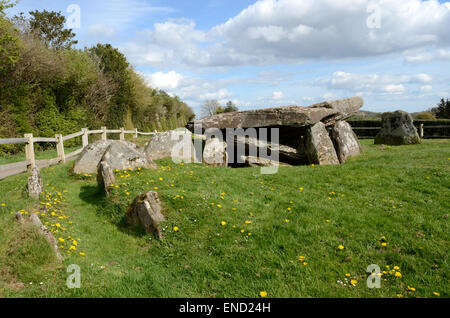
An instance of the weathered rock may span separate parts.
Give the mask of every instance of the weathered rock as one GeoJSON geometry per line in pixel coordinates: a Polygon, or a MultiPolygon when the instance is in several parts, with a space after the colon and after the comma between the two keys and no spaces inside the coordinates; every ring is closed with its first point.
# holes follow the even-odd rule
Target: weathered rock
{"type": "MultiPolygon", "coordinates": [[[[307,163],[308,161],[305,153],[299,153],[298,150],[292,147],[264,140],[246,136],[235,136],[234,158],[241,157],[257,157],[261,158],[271,161],[276,161],[286,163],[290,165],[297,165],[307,163]],[[245,151],[245,155],[238,153],[243,148],[245,151]],[[256,149],[256,154],[254,153],[256,149]]],[[[231,160],[231,150],[227,144],[227,150],[229,161],[231,160]]]]}
{"type": "Polygon", "coordinates": [[[271,127],[283,126],[300,127],[312,125],[318,122],[322,121],[327,125],[331,125],[338,121],[349,117],[360,109],[363,105],[363,99],[358,97],[351,98],[333,101],[327,101],[307,107],[297,106],[292,106],[254,110],[220,114],[196,120],[187,124],[187,128],[194,133],[194,125],[201,125],[203,130],[211,128],[220,129],[232,128],[271,127]]]}
{"type": "Polygon", "coordinates": [[[96,173],[98,165],[106,150],[110,144],[111,144],[112,140],[108,140],[104,141],[103,140],[99,140],[85,147],[80,155],[73,165],[72,171],[77,174],[91,174],[96,173]]]}
{"type": "Polygon", "coordinates": [[[339,164],[339,160],[336,153],[333,143],[329,135],[325,125],[321,122],[313,125],[308,128],[307,133],[304,139],[304,150],[307,155],[310,162],[311,163],[323,165],[332,165],[339,164]]]}
{"type": "Polygon", "coordinates": [[[147,233],[154,234],[158,239],[162,239],[162,233],[160,227],[160,222],[167,220],[162,213],[162,206],[157,193],[152,191],[147,193],[142,194],[135,198],[133,202],[127,210],[126,215],[127,221],[133,226],[142,226],[147,233]]]}
{"type": "Polygon", "coordinates": [[[138,146],[130,142],[126,141],[109,140],[103,141],[104,140],[99,140],[85,147],[82,152],[78,158],[75,162],[73,168],[70,170],[74,173],[79,174],[93,174],[97,172],[97,168],[108,147],[113,143],[115,144],[119,143],[123,145],[127,145],[131,149],[135,151],[140,152],[138,146]]]}
{"type": "Polygon", "coordinates": [[[285,163],[265,158],[261,157],[247,156],[242,156],[241,159],[245,164],[246,166],[255,167],[276,166],[289,166],[291,165],[285,163]]]}
{"type": "Polygon", "coordinates": [[[175,161],[184,162],[191,162],[195,161],[195,152],[192,140],[192,133],[185,129],[181,130],[173,130],[161,133],[156,133],[148,144],[145,149],[145,153],[147,157],[153,160],[156,160],[164,158],[171,158],[175,161]]]}
{"type": "Polygon", "coordinates": [[[58,260],[62,262],[63,258],[59,251],[56,240],[52,233],[43,225],[39,218],[37,214],[33,214],[28,218],[25,220],[23,217],[21,212],[17,212],[16,215],[16,219],[23,225],[27,222],[28,222],[37,228],[40,235],[42,235],[46,240],[53,250],[58,260]]]}
{"type": "Polygon", "coordinates": [[[115,182],[115,177],[113,171],[109,165],[106,161],[101,161],[98,166],[97,177],[97,182],[99,187],[103,189],[104,189],[106,194],[109,195],[112,187],[115,182]]]}
{"type": "Polygon", "coordinates": [[[394,112],[388,112],[382,114],[382,126],[380,131],[377,135],[375,139],[375,144],[397,145],[401,145],[414,144],[420,143],[420,138],[417,132],[417,130],[414,126],[412,117],[409,113],[402,111],[396,111],[394,112]]]}
{"type": "Polygon", "coordinates": [[[351,125],[344,121],[338,121],[331,129],[330,135],[334,145],[340,163],[344,163],[349,157],[358,155],[361,153],[362,149],[358,139],[356,135],[352,129],[351,125]]]}
{"type": "Polygon", "coordinates": [[[157,168],[156,164],[144,154],[140,152],[134,147],[130,147],[128,143],[123,141],[114,141],[109,145],[100,161],[106,161],[112,170],[126,170],[130,169],[134,170],[138,168],[155,169],[157,168]]]}
{"type": "Polygon", "coordinates": [[[203,162],[209,165],[214,166],[228,166],[228,161],[227,146],[226,142],[221,141],[217,138],[206,139],[205,146],[203,152],[203,162]]]}
{"type": "Polygon", "coordinates": [[[40,172],[39,168],[35,167],[33,167],[29,176],[27,186],[28,192],[30,197],[35,199],[39,199],[40,194],[43,192],[43,183],[40,172]]]}

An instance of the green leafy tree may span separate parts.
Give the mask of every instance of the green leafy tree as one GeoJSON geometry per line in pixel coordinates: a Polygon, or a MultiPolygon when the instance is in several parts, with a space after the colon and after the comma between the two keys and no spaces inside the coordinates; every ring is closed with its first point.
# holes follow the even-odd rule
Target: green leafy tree
{"type": "Polygon", "coordinates": [[[437,106],[437,107],[431,109],[431,112],[437,117],[435,118],[450,119],[450,100],[442,98],[440,102],[437,106]]]}
{"type": "Polygon", "coordinates": [[[5,73],[7,69],[13,66],[17,63],[19,56],[19,38],[17,32],[18,31],[13,28],[13,24],[6,18],[5,10],[12,7],[14,5],[8,0],[0,0],[0,73],[5,73]]]}
{"type": "Polygon", "coordinates": [[[44,41],[49,48],[57,49],[67,49],[79,42],[75,40],[73,40],[76,34],[72,32],[72,29],[66,29],[65,26],[66,19],[60,12],[48,11],[47,10],[41,11],[36,10],[29,12],[31,16],[29,21],[30,27],[35,33],[38,36],[44,41]]]}

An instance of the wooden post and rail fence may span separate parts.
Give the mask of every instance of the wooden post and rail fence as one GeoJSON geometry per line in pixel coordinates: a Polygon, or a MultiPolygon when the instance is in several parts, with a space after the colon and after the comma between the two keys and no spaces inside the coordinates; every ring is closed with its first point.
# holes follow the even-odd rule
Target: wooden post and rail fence
{"type": "Polygon", "coordinates": [[[125,140],[125,134],[132,134],[134,138],[138,138],[139,135],[144,136],[152,136],[157,132],[140,132],[136,129],[132,130],[126,130],[122,128],[115,130],[109,130],[105,127],[103,127],[99,130],[89,130],[86,128],[81,129],[81,131],[65,136],[58,134],[53,138],[41,137],[34,137],[33,134],[25,134],[23,138],[0,139],[0,145],[13,144],[25,144],[25,152],[26,160],[24,161],[8,164],[0,165],[0,179],[25,172],[34,167],[44,168],[76,159],[78,156],[89,143],[89,135],[97,134],[101,134],[101,140],[107,140],[107,134],[119,134],[119,140],[125,140]],[[56,143],[57,158],[42,160],[36,160],[35,156],[34,145],[36,143],[56,143]],[[64,142],[81,136],[82,147],[72,153],[66,154],[64,148],[64,142]]]}

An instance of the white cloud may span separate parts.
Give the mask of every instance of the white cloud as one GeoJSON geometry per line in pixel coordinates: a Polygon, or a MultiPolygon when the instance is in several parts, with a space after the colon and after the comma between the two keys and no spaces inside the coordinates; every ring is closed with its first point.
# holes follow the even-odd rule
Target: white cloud
{"type": "Polygon", "coordinates": [[[405,85],[427,84],[433,81],[432,76],[424,73],[409,75],[398,75],[376,74],[365,74],[349,73],[341,71],[337,71],[327,78],[320,78],[316,79],[316,85],[323,86],[329,89],[340,90],[354,94],[360,95],[383,94],[403,94],[408,90],[405,85]]]}
{"type": "Polygon", "coordinates": [[[164,90],[173,90],[177,88],[180,84],[181,80],[182,82],[183,76],[175,71],[171,71],[166,73],[161,72],[157,72],[153,74],[144,77],[148,80],[150,86],[154,88],[156,88],[164,90]]]}
{"type": "Polygon", "coordinates": [[[217,91],[200,95],[200,99],[203,100],[213,99],[214,100],[223,100],[232,96],[232,94],[226,89],[220,89],[217,91]]]}
{"type": "Polygon", "coordinates": [[[423,85],[425,86],[421,86],[420,89],[421,92],[426,93],[432,91],[433,87],[430,85],[423,85]]]}
{"type": "Polygon", "coordinates": [[[438,49],[440,50],[424,51],[410,55],[406,55],[405,58],[406,62],[413,63],[423,63],[435,61],[450,61],[450,50],[442,49],[438,49]]]}
{"type": "Polygon", "coordinates": [[[281,100],[285,98],[284,93],[281,91],[274,91],[272,97],[273,100],[281,100]]]}
{"type": "MultiPolygon", "coordinates": [[[[329,0],[261,0],[245,9],[225,23],[204,31],[197,29],[195,23],[189,20],[172,20],[154,25],[153,29],[143,33],[130,44],[124,45],[124,51],[130,53],[135,63],[153,66],[162,61],[170,65],[182,65],[186,67],[225,67],[241,65],[266,65],[284,63],[297,63],[309,60],[335,59],[374,56],[408,52],[433,46],[439,50],[437,54],[443,58],[450,55],[446,49],[450,44],[450,9],[448,4],[442,4],[434,0],[429,1],[413,0],[347,0],[343,1],[329,0]],[[381,8],[381,24],[379,30],[367,27],[367,21],[370,15],[367,11],[368,5],[374,2],[381,8]],[[148,52],[154,52],[160,59],[148,58],[148,52]]],[[[419,62],[430,58],[423,52],[421,56],[410,56],[405,59],[411,62],[419,62]]]]}

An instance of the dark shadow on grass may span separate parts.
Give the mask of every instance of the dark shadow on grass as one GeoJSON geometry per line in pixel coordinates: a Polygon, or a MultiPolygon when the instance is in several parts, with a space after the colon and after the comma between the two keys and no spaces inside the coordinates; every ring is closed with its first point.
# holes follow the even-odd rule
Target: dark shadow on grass
{"type": "Polygon", "coordinates": [[[108,198],[103,190],[96,186],[88,185],[86,186],[82,186],[80,190],[79,198],[85,202],[91,205],[95,206],[96,212],[98,215],[103,217],[113,224],[117,226],[118,230],[129,235],[133,235],[138,237],[142,237],[147,235],[143,229],[131,227],[127,222],[125,214],[127,207],[119,202],[114,202],[114,198],[108,198]]]}

